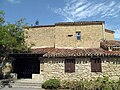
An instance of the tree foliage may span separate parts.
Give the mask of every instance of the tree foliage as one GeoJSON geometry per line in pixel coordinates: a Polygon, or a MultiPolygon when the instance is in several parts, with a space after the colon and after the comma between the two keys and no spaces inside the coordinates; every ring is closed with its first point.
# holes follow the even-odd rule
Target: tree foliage
{"type": "Polygon", "coordinates": [[[35,22],[35,26],[39,25],[39,20],[36,20],[35,22]]]}
{"type": "Polygon", "coordinates": [[[6,14],[2,11],[0,11],[0,27],[4,22],[4,14],[6,14]]]}
{"type": "Polygon", "coordinates": [[[2,11],[0,11],[0,59],[1,59],[0,61],[5,61],[3,60],[7,59],[9,53],[16,53],[23,52],[27,52],[27,50],[28,50],[26,45],[25,44],[24,29],[24,27],[27,25],[24,23],[24,19],[22,19],[18,21],[14,24],[9,23],[5,23],[4,16],[5,13],[2,11]]]}

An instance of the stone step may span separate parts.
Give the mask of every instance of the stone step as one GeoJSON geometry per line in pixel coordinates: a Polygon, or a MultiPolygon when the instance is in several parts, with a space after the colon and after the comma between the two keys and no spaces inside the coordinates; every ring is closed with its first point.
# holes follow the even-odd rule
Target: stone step
{"type": "Polygon", "coordinates": [[[31,82],[32,83],[28,82],[15,82],[13,83],[20,84],[34,84],[41,85],[43,83],[37,83],[33,82],[35,83],[31,82]]]}
{"type": "Polygon", "coordinates": [[[15,83],[11,85],[17,85],[28,86],[42,86],[39,84],[23,84],[15,83]]]}
{"type": "Polygon", "coordinates": [[[12,85],[13,88],[37,88],[35,89],[39,88],[37,89],[42,89],[42,87],[36,86],[20,86],[12,85]]]}
{"type": "Polygon", "coordinates": [[[19,80],[15,80],[15,82],[20,82],[27,83],[25,82],[32,83],[41,83],[40,80],[36,81],[37,80],[27,79],[17,79],[19,80]]]}
{"type": "Polygon", "coordinates": [[[13,88],[14,87],[20,87],[33,88],[41,88],[41,85],[29,84],[18,84],[14,83],[16,84],[11,84],[13,88]]]}
{"type": "Polygon", "coordinates": [[[21,80],[20,81],[16,81],[13,83],[11,83],[12,87],[18,87],[22,88],[20,87],[29,88],[41,88],[41,85],[43,85],[39,82],[32,81],[34,82],[30,81],[26,81],[22,80],[24,81],[21,80]]]}

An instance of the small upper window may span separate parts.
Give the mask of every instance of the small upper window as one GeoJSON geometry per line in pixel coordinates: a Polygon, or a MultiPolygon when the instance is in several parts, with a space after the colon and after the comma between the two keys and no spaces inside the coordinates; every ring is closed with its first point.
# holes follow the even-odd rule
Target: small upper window
{"type": "Polygon", "coordinates": [[[76,38],[77,40],[81,40],[81,32],[76,32],[76,38]]]}

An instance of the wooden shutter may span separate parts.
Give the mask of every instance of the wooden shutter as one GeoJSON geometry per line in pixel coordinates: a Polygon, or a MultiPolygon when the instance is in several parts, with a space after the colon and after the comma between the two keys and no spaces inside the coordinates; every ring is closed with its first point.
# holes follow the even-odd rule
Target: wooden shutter
{"type": "Polygon", "coordinates": [[[91,72],[102,72],[101,63],[101,59],[99,58],[91,58],[91,72]]]}
{"type": "Polygon", "coordinates": [[[75,72],[75,59],[66,59],[65,62],[65,72],[66,72],[70,73],[75,72]]]}

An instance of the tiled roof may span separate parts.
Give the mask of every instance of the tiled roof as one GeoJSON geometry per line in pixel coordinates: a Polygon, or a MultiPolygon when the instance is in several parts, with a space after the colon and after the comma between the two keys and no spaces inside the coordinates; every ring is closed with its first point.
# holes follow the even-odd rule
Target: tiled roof
{"type": "Polygon", "coordinates": [[[105,32],[112,33],[114,34],[115,32],[111,30],[105,29],[105,32]]]}
{"type": "Polygon", "coordinates": [[[38,49],[33,49],[33,53],[45,54],[42,56],[45,57],[73,57],[88,56],[120,56],[120,52],[111,51],[107,51],[101,48],[96,48],[82,49],[67,49],[53,48],[36,48],[38,49]]]}
{"type": "Polygon", "coordinates": [[[120,56],[120,51],[106,51],[104,52],[105,56],[120,56]]]}
{"type": "Polygon", "coordinates": [[[55,23],[56,26],[64,26],[64,25],[66,26],[77,25],[75,26],[80,25],[101,25],[105,22],[103,21],[81,21],[79,22],[65,22],[55,23]]]}
{"type": "Polygon", "coordinates": [[[32,53],[35,53],[44,54],[48,52],[51,52],[57,50],[56,48],[34,48],[36,49],[32,49],[32,53]]]}
{"type": "Polygon", "coordinates": [[[108,50],[108,47],[115,46],[120,46],[120,41],[110,40],[103,40],[100,44],[101,48],[106,49],[104,50],[108,50]]]}
{"type": "Polygon", "coordinates": [[[81,21],[77,22],[62,22],[56,23],[53,25],[44,25],[34,26],[30,26],[26,28],[34,28],[45,27],[49,27],[62,26],[69,26],[76,25],[74,26],[85,25],[101,25],[105,22],[103,21],[81,21]]]}
{"type": "Polygon", "coordinates": [[[44,56],[45,57],[73,57],[86,56],[90,56],[94,55],[98,56],[103,54],[103,51],[100,49],[55,49],[54,51],[45,53],[44,56]]]}
{"type": "Polygon", "coordinates": [[[27,28],[34,28],[45,27],[55,27],[55,25],[40,25],[38,26],[30,26],[27,28]]]}

